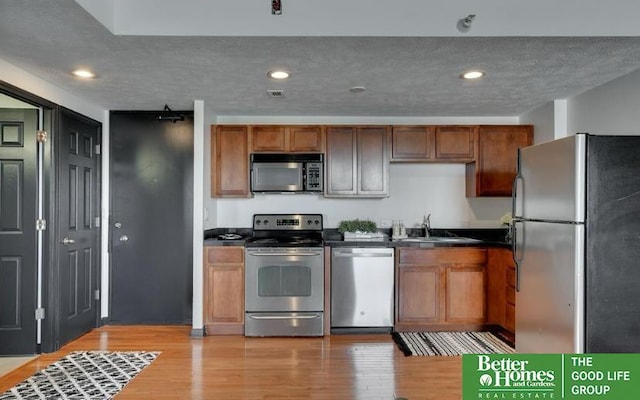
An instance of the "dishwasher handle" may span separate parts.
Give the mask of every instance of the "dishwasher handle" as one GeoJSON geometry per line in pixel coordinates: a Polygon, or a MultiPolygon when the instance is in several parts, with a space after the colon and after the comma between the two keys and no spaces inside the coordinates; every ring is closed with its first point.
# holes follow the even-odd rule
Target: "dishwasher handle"
{"type": "Polygon", "coordinates": [[[393,258],[393,250],[388,251],[386,248],[384,251],[379,251],[363,249],[358,248],[358,249],[333,249],[333,255],[337,257],[353,258],[368,257],[393,258]]]}

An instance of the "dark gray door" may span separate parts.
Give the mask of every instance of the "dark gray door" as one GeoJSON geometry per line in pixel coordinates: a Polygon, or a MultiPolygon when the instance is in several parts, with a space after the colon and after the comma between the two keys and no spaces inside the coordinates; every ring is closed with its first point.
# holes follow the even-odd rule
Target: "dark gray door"
{"type": "Polygon", "coordinates": [[[111,166],[110,173],[111,201],[111,271],[110,318],[113,323],[185,324],[191,322],[192,282],[193,119],[189,114],[183,122],[158,121],[157,114],[140,112],[112,112],[110,119],[111,166]]]}
{"type": "Polygon", "coordinates": [[[34,354],[36,350],[36,323],[35,318],[37,278],[36,224],[37,214],[37,150],[36,135],[38,110],[0,109],[0,355],[34,354]]]}
{"type": "Polygon", "coordinates": [[[98,218],[100,214],[99,199],[99,157],[96,153],[96,145],[100,143],[100,124],[68,111],[62,109],[60,121],[59,146],[57,203],[59,207],[59,292],[58,341],[60,345],[72,340],[96,327],[99,316],[99,302],[96,297],[99,279],[99,233],[98,218]]]}

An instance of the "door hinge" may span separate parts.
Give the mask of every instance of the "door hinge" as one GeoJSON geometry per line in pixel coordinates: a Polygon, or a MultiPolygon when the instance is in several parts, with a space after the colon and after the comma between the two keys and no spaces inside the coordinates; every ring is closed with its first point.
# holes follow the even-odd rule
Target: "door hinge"
{"type": "Polygon", "coordinates": [[[100,217],[95,217],[94,220],[94,227],[99,228],[101,225],[101,221],[100,217]]]}
{"type": "Polygon", "coordinates": [[[46,220],[44,219],[38,219],[36,222],[36,230],[38,231],[42,231],[46,230],[46,220]]]}
{"type": "Polygon", "coordinates": [[[37,142],[40,143],[44,143],[47,141],[48,137],[48,132],[43,130],[39,130],[36,132],[37,138],[37,142]]]}
{"type": "Polygon", "coordinates": [[[101,153],[101,146],[102,145],[99,144],[95,145],[95,153],[96,155],[100,155],[101,153]]]}
{"type": "Polygon", "coordinates": [[[94,299],[96,300],[100,300],[100,291],[101,290],[97,289],[95,290],[94,291],[94,299]]]}
{"type": "Polygon", "coordinates": [[[35,319],[37,320],[41,320],[45,319],[45,309],[43,308],[37,308],[35,311],[35,319]]]}

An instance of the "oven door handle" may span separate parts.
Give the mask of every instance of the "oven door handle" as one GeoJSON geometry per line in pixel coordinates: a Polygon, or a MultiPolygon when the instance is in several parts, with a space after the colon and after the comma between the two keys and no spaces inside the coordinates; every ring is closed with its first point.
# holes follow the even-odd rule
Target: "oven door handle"
{"type": "Polygon", "coordinates": [[[317,256],[322,254],[322,251],[312,252],[290,252],[292,253],[286,252],[266,252],[252,251],[248,251],[247,255],[256,256],[317,256]]]}
{"type": "Polygon", "coordinates": [[[304,320],[317,319],[321,317],[319,313],[314,314],[309,314],[296,316],[286,315],[248,315],[248,319],[249,318],[256,320],[292,320],[297,319],[304,320]]]}

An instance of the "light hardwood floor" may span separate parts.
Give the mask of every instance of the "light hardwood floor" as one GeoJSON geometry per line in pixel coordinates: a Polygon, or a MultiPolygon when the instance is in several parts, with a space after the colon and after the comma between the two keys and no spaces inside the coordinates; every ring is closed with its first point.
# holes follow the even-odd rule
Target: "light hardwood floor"
{"type": "Polygon", "coordinates": [[[461,399],[461,357],[404,357],[388,335],[335,335],[323,338],[246,338],[239,336],[208,336],[204,338],[190,338],[188,327],[126,326],[106,326],[91,332],[51,354],[45,354],[0,378],[0,394],[9,388],[72,351],[89,350],[132,351],[136,350],[161,351],[161,355],[118,395],[117,399],[357,399],[363,400],[405,398],[410,400],[427,399],[461,399]]]}

